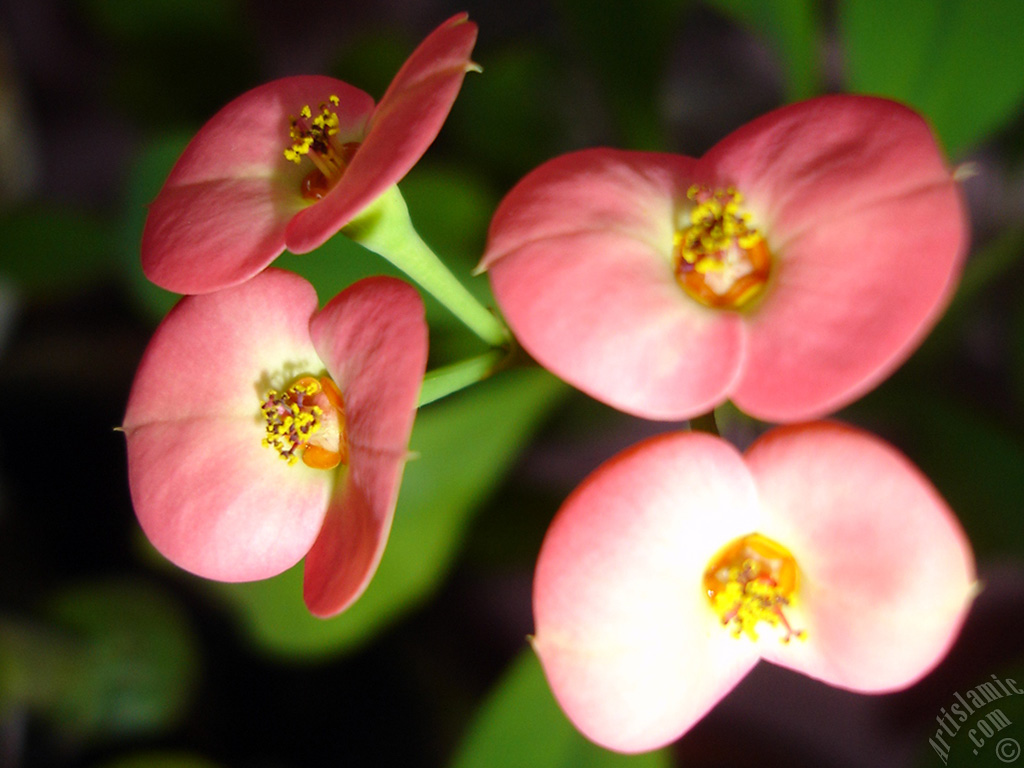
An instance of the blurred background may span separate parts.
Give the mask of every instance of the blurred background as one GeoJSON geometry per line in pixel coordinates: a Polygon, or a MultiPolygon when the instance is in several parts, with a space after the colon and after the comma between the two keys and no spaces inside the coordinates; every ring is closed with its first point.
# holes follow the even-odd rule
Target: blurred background
{"type": "MultiPolygon", "coordinates": [[[[366,0],[362,2],[229,0],[0,0],[0,393],[12,399],[0,429],[0,765],[4,768],[294,768],[325,765],[395,766],[931,766],[945,762],[930,744],[943,709],[992,675],[1024,682],[1024,45],[1024,12],[1018,0],[691,0],[490,0],[366,0]],[[658,753],[626,759],[591,746],[561,716],[528,649],[531,569],[547,524],[567,493],[602,460],[647,435],[681,427],[618,415],[536,369],[512,370],[420,411],[392,538],[377,578],[353,610],[329,622],[310,618],[301,602],[301,566],[269,581],[244,586],[207,583],[166,564],[144,541],[130,506],[120,422],[136,364],[157,322],[176,300],[142,278],[137,253],[146,208],[189,138],[222,105],[253,86],[284,75],[324,73],[380,96],[404,59],[430,30],[461,9],[481,26],[475,55],[484,73],[470,75],[436,143],[401,185],[421,235],[487,301],[486,280],[471,278],[494,207],[516,180],[541,162],[569,150],[601,144],[699,155],[732,129],[780,104],[835,90],[879,94],[905,101],[928,116],[953,165],[964,164],[973,228],[972,254],[950,311],[915,356],[878,390],[839,415],[892,441],[925,471],[957,512],[975,547],[983,589],[949,658],[921,683],[899,694],[856,696],[763,664],[677,744],[658,753]]],[[[393,272],[382,260],[338,236],[315,254],[278,260],[313,279],[323,301],[360,276],[393,272]]],[[[962,733],[953,739],[948,765],[1011,764],[994,746],[1005,737],[1024,743],[1024,695],[998,702],[1010,724],[979,747],[962,733]]],[[[478,343],[431,303],[431,366],[475,353],[478,343]]],[[[727,408],[718,414],[724,435],[743,447],[765,427],[727,408]]]]}

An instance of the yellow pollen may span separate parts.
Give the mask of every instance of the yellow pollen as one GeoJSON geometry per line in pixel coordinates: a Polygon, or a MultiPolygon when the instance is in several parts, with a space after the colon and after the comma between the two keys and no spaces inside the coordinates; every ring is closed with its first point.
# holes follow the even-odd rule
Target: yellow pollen
{"type": "Polygon", "coordinates": [[[285,159],[299,165],[304,157],[308,157],[315,167],[302,181],[300,188],[301,195],[312,202],[321,199],[341,177],[359,145],[354,142],[341,143],[335,138],[340,130],[340,118],[332,108],[340,105],[339,96],[331,94],[327,101],[320,104],[317,113],[307,103],[299,111],[299,117],[291,117],[289,131],[290,146],[283,150],[285,159]]]}
{"type": "Polygon", "coordinates": [[[332,468],[346,459],[343,405],[341,395],[333,381],[325,377],[320,379],[310,376],[302,376],[282,393],[270,389],[261,405],[266,432],[261,445],[277,451],[278,455],[290,465],[294,465],[300,457],[307,466],[324,469],[332,468]],[[323,435],[327,424],[331,425],[322,441],[318,434],[323,435]]]}
{"type": "Polygon", "coordinates": [[[688,295],[709,307],[739,309],[760,293],[767,281],[771,265],[771,256],[763,237],[751,224],[751,215],[742,209],[743,197],[734,187],[712,190],[700,185],[692,185],[687,192],[687,198],[694,204],[689,213],[689,225],[674,233],[673,242],[676,278],[688,295]]]}
{"type": "Polygon", "coordinates": [[[752,533],[732,541],[712,558],[704,574],[703,585],[712,607],[720,618],[723,626],[731,626],[731,632],[736,638],[745,635],[752,640],[758,640],[756,627],[763,622],[782,631],[781,641],[786,644],[794,637],[801,640],[806,639],[806,630],[793,630],[783,611],[792,604],[798,592],[798,569],[792,554],[780,544],[758,533],[752,533]]]}

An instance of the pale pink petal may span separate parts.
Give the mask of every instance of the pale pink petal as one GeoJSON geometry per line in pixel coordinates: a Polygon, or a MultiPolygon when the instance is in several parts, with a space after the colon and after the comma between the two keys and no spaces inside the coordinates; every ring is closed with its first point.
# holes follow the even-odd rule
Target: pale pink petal
{"type": "Polygon", "coordinates": [[[544,539],[534,581],[535,647],[556,698],[575,725],[593,741],[612,749],[631,753],[652,749],[674,740],[691,727],[757,663],[757,646],[724,630],[703,591],[703,573],[717,551],[729,541],[758,529],[759,511],[753,482],[738,452],[724,441],[697,432],[656,437],[623,452],[593,473],[565,502],[544,539]]]}
{"type": "Polygon", "coordinates": [[[655,419],[684,419],[704,411],[723,401],[741,363],[743,344],[740,316],[708,310],[687,296],[674,278],[672,256],[677,201],[690,184],[690,159],[649,153],[592,150],[556,158],[527,176],[503,201],[493,221],[484,260],[497,301],[522,346],[545,367],[591,396],[632,414],[655,419]]]}
{"type": "Polygon", "coordinates": [[[333,484],[333,476],[300,465],[289,466],[272,450],[261,445],[264,429],[260,406],[268,388],[282,389],[301,373],[319,373],[324,369],[309,339],[308,323],[318,301],[312,287],[298,276],[271,269],[243,285],[222,291],[183,299],[159,326],[137,370],[124,421],[128,446],[129,478],[134,507],[144,531],[156,548],[179,566],[208,578],[235,581],[264,578],[287,569],[305,554],[318,532],[333,484]]]}
{"type": "Polygon", "coordinates": [[[319,204],[299,213],[287,228],[286,245],[293,252],[302,253],[315,249],[346,224],[388,188],[402,179],[420,158],[437,136],[459,92],[466,72],[474,66],[469,57],[477,37],[477,26],[468,20],[467,14],[460,12],[431,33],[412,54],[397,74],[370,119],[366,136],[340,181],[319,204]]]}
{"type": "Polygon", "coordinates": [[[338,95],[339,142],[360,141],[374,104],[367,94],[335,79],[318,76],[301,76],[279,79],[256,88],[235,99],[214,116],[191,141],[150,208],[142,239],[142,265],[147,277],[160,286],[179,293],[204,293],[240,283],[265,268],[284,248],[287,222],[308,203],[301,196],[300,181],[312,167],[307,163],[296,165],[285,158],[282,152],[290,146],[289,121],[305,104],[315,109],[331,95],[338,95]]]}
{"type": "Polygon", "coordinates": [[[738,406],[755,417],[771,421],[793,421],[821,416],[846,404],[873,387],[901,364],[935,323],[954,287],[967,247],[967,220],[960,193],[924,120],[906,107],[884,99],[844,95],[824,97],[779,109],[741,128],[717,145],[700,161],[698,173],[710,183],[737,186],[777,261],[763,302],[747,315],[749,342],[743,373],[731,396],[738,406]]]}
{"type": "Polygon", "coordinates": [[[648,243],[651,251],[664,253],[669,276],[671,271],[670,253],[681,201],[686,202],[686,191],[693,181],[694,159],[677,155],[596,148],[571,153],[554,158],[533,170],[516,185],[501,202],[490,225],[487,246],[478,271],[489,270],[499,259],[533,242],[578,233],[608,231],[648,243]]]}
{"type": "Polygon", "coordinates": [[[331,474],[309,468],[300,463],[289,467],[274,451],[260,445],[265,430],[254,418],[199,418],[170,422],[153,422],[127,431],[129,479],[133,504],[142,529],[156,549],[179,567],[206,578],[228,581],[260,580],[281,573],[302,559],[319,532],[334,482],[331,474]]]}
{"type": "Polygon", "coordinates": [[[383,554],[389,536],[397,493],[405,463],[405,455],[383,454],[357,447],[351,450],[349,467],[341,469],[341,476],[318,537],[309,549],[304,566],[303,596],[309,611],[314,615],[325,618],[341,613],[362,595],[375,573],[383,554]]]}
{"type": "Polygon", "coordinates": [[[394,278],[378,277],[362,280],[342,292],[314,317],[310,327],[314,343],[343,395],[350,465],[344,470],[321,532],[306,558],[304,596],[312,614],[328,617],[343,610],[362,594],[376,569],[388,538],[427,355],[427,332],[422,301],[414,288],[394,278]]]}
{"type": "Polygon", "coordinates": [[[753,445],[746,456],[766,518],[763,532],[791,550],[800,571],[799,616],[807,640],[761,646],[764,657],[839,687],[876,693],[909,686],[933,668],[946,653],[960,629],[975,590],[975,572],[970,546],[956,519],[929,481],[902,454],[872,435],[837,424],[823,423],[775,429],[753,445]]]}

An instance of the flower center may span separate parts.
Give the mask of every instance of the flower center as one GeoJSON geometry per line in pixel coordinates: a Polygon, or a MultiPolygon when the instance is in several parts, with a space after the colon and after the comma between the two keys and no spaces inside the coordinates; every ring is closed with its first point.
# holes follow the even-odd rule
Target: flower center
{"type": "Polygon", "coordinates": [[[781,641],[787,644],[792,638],[805,639],[806,630],[794,631],[782,611],[796,596],[798,581],[798,569],[792,554],[778,543],[758,533],[752,533],[731,541],[711,559],[703,578],[703,584],[710,603],[720,617],[723,626],[732,625],[731,631],[736,638],[744,634],[757,641],[756,626],[763,622],[784,631],[781,641]]]}
{"type": "Polygon", "coordinates": [[[749,224],[750,214],[741,210],[742,196],[735,188],[711,190],[703,185],[692,185],[686,195],[694,204],[690,214],[690,224],[674,234],[675,277],[687,294],[704,305],[714,308],[740,309],[760,294],[768,279],[772,259],[763,236],[749,224]]]}
{"type": "MultiPolygon", "coordinates": [[[[291,117],[289,135],[293,144],[283,152],[287,160],[299,164],[304,156],[311,160],[315,168],[302,179],[301,195],[308,200],[315,201],[321,199],[341,177],[359,146],[358,141],[341,144],[334,138],[339,130],[339,118],[327,103],[320,103],[318,114],[314,115],[309,105],[303,106],[298,117],[291,117]]],[[[337,106],[340,98],[332,94],[329,98],[330,105],[337,106]]]]}
{"type": "Polygon", "coordinates": [[[298,378],[283,394],[270,389],[260,407],[266,423],[266,435],[261,444],[276,450],[281,458],[293,466],[301,456],[303,464],[318,469],[332,469],[347,460],[343,399],[337,385],[328,377],[317,378],[308,375],[298,378]]]}

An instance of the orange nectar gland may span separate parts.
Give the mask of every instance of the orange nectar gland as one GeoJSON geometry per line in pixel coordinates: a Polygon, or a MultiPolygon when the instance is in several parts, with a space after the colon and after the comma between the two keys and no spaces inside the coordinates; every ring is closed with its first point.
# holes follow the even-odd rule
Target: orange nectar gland
{"type": "MultiPolygon", "coordinates": [[[[315,117],[309,105],[303,106],[298,117],[291,117],[289,135],[292,142],[291,146],[283,151],[287,160],[299,164],[304,156],[313,162],[316,168],[304,177],[301,186],[301,194],[306,200],[317,201],[326,195],[341,176],[354,155],[359,144],[355,142],[339,144],[335,138],[339,130],[339,118],[327,103],[320,103],[318,113],[315,117]]],[[[328,100],[331,106],[339,106],[339,96],[331,95],[328,100]]]]}
{"type": "Polygon", "coordinates": [[[741,210],[742,196],[735,188],[711,190],[701,185],[692,185],[686,195],[695,204],[690,212],[690,224],[675,233],[673,244],[676,278],[688,295],[706,306],[721,309],[741,309],[759,294],[768,280],[771,264],[771,255],[762,235],[749,224],[750,214],[741,210]]]}
{"type": "Polygon", "coordinates": [[[328,377],[303,376],[295,381],[283,394],[271,389],[260,407],[266,423],[266,435],[262,442],[263,447],[273,447],[289,465],[294,465],[300,457],[307,466],[317,469],[331,469],[348,460],[344,426],[344,411],[342,394],[335,383],[328,377]]]}
{"type": "Polygon", "coordinates": [[[731,626],[733,635],[737,638],[744,634],[754,641],[758,639],[756,628],[762,621],[785,632],[780,641],[787,643],[794,637],[803,640],[807,636],[804,630],[794,631],[783,612],[795,597],[798,585],[798,571],[796,562],[790,552],[776,542],[758,533],[752,533],[732,541],[715,555],[704,574],[703,583],[709,601],[720,618],[723,626],[731,626]]]}

